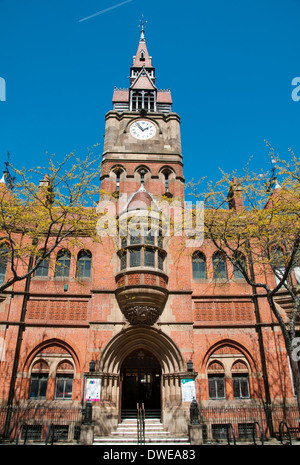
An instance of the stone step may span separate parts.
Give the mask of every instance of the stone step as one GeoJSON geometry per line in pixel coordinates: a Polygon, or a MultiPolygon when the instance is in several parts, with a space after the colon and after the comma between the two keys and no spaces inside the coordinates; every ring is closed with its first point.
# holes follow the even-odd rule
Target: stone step
{"type": "MultiPolygon", "coordinates": [[[[150,424],[162,424],[160,419],[158,418],[146,418],[145,421],[145,423],[150,424]]],[[[123,419],[120,424],[127,424],[136,423],[137,421],[138,420],[133,418],[129,418],[127,419],[123,419]]]]}
{"type": "MultiPolygon", "coordinates": [[[[108,436],[102,437],[96,437],[94,440],[94,445],[138,445],[137,434],[137,420],[132,418],[128,418],[121,421],[118,425],[117,429],[108,436]]],[[[165,444],[170,445],[189,445],[189,438],[184,436],[177,435],[172,435],[164,429],[160,419],[145,419],[145,440],[144,444],[159,445],[165,444]]]]}
{"type": "Polygon", "coordinates": [[[94,442],[93,445],[94,446],[139,446],[143,445],[148,446],[146,445],[155,446],[160,446],[164,445],[171,446],[189,446],[192,445],[188,442],[168,442],[164,441],[156,442],[152,441],[147,442],[146,440],[144,444],[139,443],[139,442],[134,441],[136,442],[122,441],[124,442],[118,442],[112,441],[114,442],[94,442]]]}
{"type": "MultiPolygon", "coordinates": [[[[137,432],[118,432],[116,431],[111,433],[110,437],[137,437],[137,432]]],[[[162,432],[152,432],[154,433],[149,432],[145,432],[145,437],[166,437],[170,437],[170,433],[165,431],[160,431],[162,432]]]]}
{"type": "MultiPolygon", "coordinates": [[[[96,445],[119,445],[124,444],[131,445],[138,444],[137,438],[125,438],[119,437],[113,438],[109,436],[107,437],[95,437],[93,444],[96,445]]],[[[152,444],[150,445],[158,444],[162,445],[163,444],[169,444],[186,445],[190,444],[188,437],[184,437],[176,438],[178,437],[160,438],[155,438],[157,437],[149,438],[145,437],[145,444],[152,444]]]]}

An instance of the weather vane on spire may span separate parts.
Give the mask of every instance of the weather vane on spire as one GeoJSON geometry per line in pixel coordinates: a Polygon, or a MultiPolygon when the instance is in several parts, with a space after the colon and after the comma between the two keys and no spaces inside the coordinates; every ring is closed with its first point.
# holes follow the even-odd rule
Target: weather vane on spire
{"type": "Polygon", "coordinates": [[[269,193],[273,188],[280,187],[280,185],[278,182],[276,172],[276,160],[273,154],[271,152],[271,173],[269,181],[267,188],[267,193],[269,193]]]}
{"type": "Polygon", "coordinates": [[[139,27],[141,27],[141,32],[143,36],[145,25],[145,23],[149,22],[144,20],[144,16],[142,13],[142,19],[139,20],[140,24],[139,27]]]}

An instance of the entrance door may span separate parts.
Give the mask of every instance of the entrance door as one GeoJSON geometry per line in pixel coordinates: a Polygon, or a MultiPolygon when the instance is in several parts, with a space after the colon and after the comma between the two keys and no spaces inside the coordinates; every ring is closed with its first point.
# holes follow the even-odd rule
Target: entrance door
{"type": "Polygon", "coordinates": [[[143,349],[140,349],[133,352],[127,357],[122,366],[122,412],[131,410],[133,414],[137,410],[137,404],[142,405],[143,403],[147,415],[152,411],[160,411],[161,398],[160,393],[161,368],[156,358],[149,352],[143,349]]]}

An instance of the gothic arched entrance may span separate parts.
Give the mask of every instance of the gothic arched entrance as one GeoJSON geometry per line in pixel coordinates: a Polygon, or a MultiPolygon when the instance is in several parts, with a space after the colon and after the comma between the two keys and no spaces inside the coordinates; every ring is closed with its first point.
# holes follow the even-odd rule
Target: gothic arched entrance
{"type": "Polygon", "coordinates": [[[146,415],[157,414],[160,412],[161,404],[161,367],[157,359],[150,351],[140,348],[130,353],[123,362],[121,369],[121,407],[123,416],[137,409],[137,405],[145,407],[146,415]]]}
{"type": "Polygon", "coordinates": [[[186,425],[184,409],[188,407],[182,405],[181,384],[181,379],[191,375],[186,372],[186,365],[179,349],[175,342],[162,330],[144,325],[138,325],[121,330],[108,343],[103,350],[99,362],[99,375],[101,379],[101,393],[102,403],[99,407],[99,417],[101,421],[102,432],[112,418],[120,420],[124,407],[136,410],[136,405],[143,389],[142,384],[148,384],[149,389],[152,385],[155,395],[147,399],[147,405],[152,407],[158,404],[161,415],[161,419],[165,427],[171,432],[182,432],[186,425]]]}

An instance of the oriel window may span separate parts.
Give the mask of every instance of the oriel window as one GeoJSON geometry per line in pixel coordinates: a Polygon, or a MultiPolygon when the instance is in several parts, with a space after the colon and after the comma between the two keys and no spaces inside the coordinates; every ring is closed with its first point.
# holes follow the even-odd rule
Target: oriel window
{"type": "Polygon", "coordinates": [[[137,267],[141,265],[141,248],[137,248],[135,249],[131,249],[130,252],[130,267],[137,267]]]}

